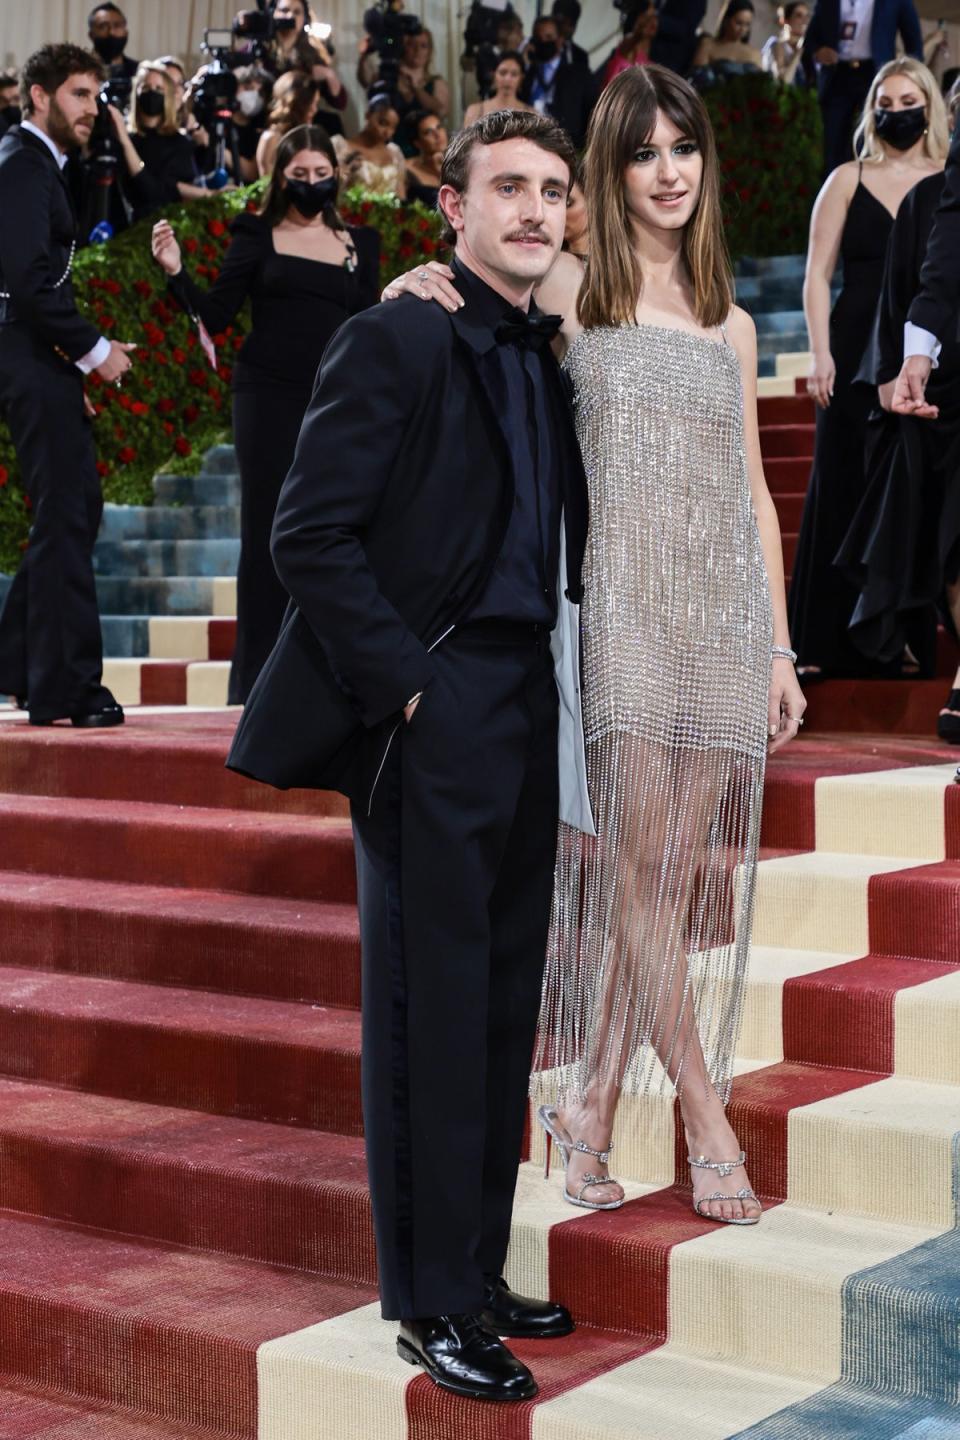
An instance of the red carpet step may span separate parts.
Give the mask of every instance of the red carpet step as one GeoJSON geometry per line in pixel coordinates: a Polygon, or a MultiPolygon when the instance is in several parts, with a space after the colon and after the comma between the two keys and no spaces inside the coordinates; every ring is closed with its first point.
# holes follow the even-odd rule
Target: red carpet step
{"type": "Polygon", "coordinates": [[[764,473],[769,489],[774,496],[783,495],[799,496],[801,501],[805,495],[810,473],[811,459],[786,456],[768,457],[764,455],[764,473]]]}
{"type": "Polygon", "coordinates": [[[86,1400],[70,1399],[55,1391],[4,1383],[0,1379],[0,1412],[3,1440],[222,1440],[222,1432],[147,1416],[86,1400]]]}
{"type": "Polygon", "coordinates": [[[191,890],[0,871],[0,926],[6,955],[19,966],[184,987],[199,987],[226,993],[354,1008],[359,1006],[359,928],[354,904],[244,895],[221,891],[191,890]]]}
{"type": "Polygon", "coordinates": [[[802,458],[809,464],[813,454],[813,426],[808,424],[794,424],[768,425],[764,424],[761,433],[761,449],[764,461],[783,457],[802,458]]]}
{"type": "Polygon", "coordinates": [[[762,433],[767,426],[790,424],[805,424],[813,427],[815,420],[815,406],[811,397],[805,393],[791,396],[760,397],[758,401],[758,416],[762,433]]]}

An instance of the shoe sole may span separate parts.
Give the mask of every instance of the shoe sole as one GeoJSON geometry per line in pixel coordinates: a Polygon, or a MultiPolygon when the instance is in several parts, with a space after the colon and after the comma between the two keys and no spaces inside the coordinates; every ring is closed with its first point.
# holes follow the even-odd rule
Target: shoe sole
{"type": "Polygon", "coordinates": [[[508,1396],[494,1395],[487,1391],[464,1385],[458,1385],[435,1372],[425,1359],[402,1339],[397,1339],[397,1353],[400,1359],[412,1366],[421,1368],[438,1387],[459,1396],[494,1403],[516,1403],[534,1398],[540,1391],[535,1382],[531,1382],[532,1388],[521,1394],[508,1396]]]}
{"type": "Polygon", "coordinates": [[[506,1329],[494,1326],[495,1332],[501,1339],[534,1340],[547,1340],[563,1338],[575,1332],[576,1326],[572,1324],[563,1330],[557,1329],[543,1332],[527,1329],[506,1329]]]}

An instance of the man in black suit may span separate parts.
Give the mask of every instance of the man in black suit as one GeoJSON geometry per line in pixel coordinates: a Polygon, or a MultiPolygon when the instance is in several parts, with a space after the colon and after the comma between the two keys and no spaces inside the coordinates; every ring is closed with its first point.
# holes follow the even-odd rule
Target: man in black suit
{"type": "Polygon", "coordinates": [[[818,0],[804,42],[804,53],[811,55],[818,65],[818,85],[824,129],[825,173],[852,157],[851,140],[877,69],[896,56],[898,35],[907,54],[923,60],[922,32],[914,0],[818,0]]]}
{"type": "Polygon", "coordinates": [[[520,98],[540,113],[552,117],[569,134],[578,149],[584,145],[591,112],[595,98],[595,82],[587,65],[572,63],[564,57],[557,21],[551,16],[540,16],[534,23],[531,42],[528,48],[529,67],[520,91],[520,98]]]}
{"type": "Polygon", "coordinates": [[[581,14],[581,6],[578,0],[554,0],[551,11],[552,18],[556,21],[560,39],[561,54],[564,60],[571,64],[589,67],[589,58],[587,51],[575,43],[574,37],[581,14]]]}
{"type": "Polygon", "coordinates": [[[960,328],[960,127],[956,127],[945,169],[943,191],[929,238],[920,277],[919,288],[909,309],[904,336],[904,362],[894,390],[891,405],[894,412],[919,418],[937,418],[940,411],[925,400],[925,389],[932,369],[937,362],[943,338],[949,333],[956,334],[960,328]]]}
{"type": "MultiPolygon", "coordinates": [[[[455,313],[406,299],[365,312],[343,325],[325,354],[272,530],[274,563],[294,602],[283,632],[250,697],[227,764],[273,784],[334,786],[353,800],[363,967],[363,1099],[383,1315],[401,1322],[398,1353],[450,1391],[479,1398],[520,1401],[536,1393],[535,1381],[497,1336],[551,1338],[573,1326],[564,1307],[513,1295],[502,1278],[522,1139],[551,900],[558,814],[558,692],[550,646],[556,616],[576,610],[587,521],[585,480],[564,385],[548,343],[560,318],[539,316],[530,295],[560,249],[575,153],[556,123],[527,112],[500,111],[459,133],[445,152],[439,200],[456,246],[454,269],[462,304],[455,313]]],[[[562,698],[565,718],[580,704],[573,685],[562,698]]]]}
{"type": "Polygon", "coordinates": [[[24,120],[0,140],[0,407],[11,433],[34,516],[29,547],[0,614],[0,691],[28,700],[31,724],[44,725],[68,718],[78,727],[101,727],[122,723],[124,714],[102,682],[102,650],[92,557],[102,510],[102,495],[83,390],[83,374],[96,369],[104,380],[120,384],[134,347],[107,340],[77,312],[70,277],[77,226],[62,172],[67,149],[87,142],[96,114],[96,98],[102,75],[96,58],[76,45],[47,45],[26,60],[20,80],[24,120]]]}
{"type": "Polygon", "coordinates": [[[126,55],[126,47],[129,42],[128,24],[125,15],[112,0],[94,6],[88,18],[88,31],[91,44],[106,68],[109,79],[133,79],[138,69],[138,61],[126,55]]]}

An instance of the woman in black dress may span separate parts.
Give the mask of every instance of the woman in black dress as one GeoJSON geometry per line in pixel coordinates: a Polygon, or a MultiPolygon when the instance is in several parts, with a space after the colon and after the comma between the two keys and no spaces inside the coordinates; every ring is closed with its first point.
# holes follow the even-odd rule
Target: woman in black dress
{"type": "Polygon", "coordinates": [[[226,329],[248,296],[252,303],[251,327],[233,369],[234,433],[241,484],[241,552],[237,581],[237,640],[230,679],[229,702],[243,704],[277,637],[288,599],[274,571],[269,545],[276,502],[290,464],[320,359],[331,336],[349,316],[376,303],[379,297],[379,237],[371,228],[346,228],[335,209],[338,178],[335,154],[325,131],[306,125],[288,133],[280,143],[261,212],[239,215],[232,225],[232,240],[219,276],[209,292],[197,287],[182,266],[179,245],[167,220],[153,227],[153,255],[169,275],[172,296],[213,335],[226,329]]]}
{"type": "MultiPolygon", "coordinates": [[[[851,640],[865,656],[882,662],[896,660],[908,645],[923,673],[933,673],[938,607],[944,600],[956,633],[960,636],[960,343],[949,329],[927,387],[927,400],[940,410],[936,420],[880,413],[871,418],[866,459],[867,489],[837,560],[859,591],[850,626],[851,640]]],[[[860,377],[878,386],[881,408],[888,413],[895,381],[902,365],[904,325],[917,288],[930,232],[944,185],[943,173],[920,182],[907,196],[897,217],[890,243],[873,344],[865,358],[860,377]]],[[[960,670],[937,724],[942,738],[960,744],[960,670]]]]}
{"type": "Polygon", "coordinates": [[[164,206],[184,200],[208,197],[209,192],[200,183],[195,164],[192,143],[178,127],[178,101],[173,78],[160,62],[141,62],[133,83],[129,123],[113,105],[110,110],[122,156],[120,186],[134,222],[145,218],[164,206]]]}
{"type": "Polygon", "coordinates": [[[862,145],[860,159],[836,167],[822,187],[813,211],[803,300],[813,356],[807,386],[817,405],[815,450],[789,595],[790,631],[799,658],[798,673],[848,676],[883,672],[853,645],[847,630],[858,593],[833,562],[864,493],[864,445],[873,394],[854,380],[870,337],[882,282],[887,243],[900,202],[919,180],[942,170],[947,148],[946,109],[930,71],[908,56],[883,66],[871,85],[858,135],[862,145]],[[843,289],[830,313],[830,283],[839,257],[843,262],[843,289]]]}

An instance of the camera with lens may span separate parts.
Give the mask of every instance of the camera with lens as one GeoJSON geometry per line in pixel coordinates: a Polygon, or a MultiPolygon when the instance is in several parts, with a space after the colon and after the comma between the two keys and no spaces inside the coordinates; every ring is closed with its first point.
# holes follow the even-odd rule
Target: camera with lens
{"type": "Polygon", "coordinates": [[[460,61],[465,69],[472,68],[475,72],[480,93],[485,96],[491,92],[493,76],[500,56],[499,31],[505,20],[513,18],[515,13],[509,3],[500,7],[483,3],[483,0],[473,0],[464,31],[464,51],[460,61]]]}
{"type": "Polygon", "coordinates": [[[369,99],[386,94],[396,104],[396,88],[404,42],[407,37],[420,34],[423,28],[420,17],[395,11],[390,0],[379,0],[378,4],[366,10],[363,17],[364,29],[371,41],[370,50],[379,56],[379,70],[377,78],[369,88],[369,99]]]}
{"type": "Polygon", "coordinates": [[[198,124],[209,133],[214,156],[213,168],[203,179],[209,189],[221,189],[231,176],[226,161],[228,147],[233,159],[233,173],[239,174],[236,128],[233,122],[233,115],[237,105],[238,82],[230,63],[232,56],[232,31],[207,29],[203,33],[202,50],[211,57],[191,90],[193,113],[198,124]]]}
{"type": "Polygon", "coordinates": [[[267,0],[258,0],[258,8],[241,10],[233,21],[232,35],[248,44],[250,52],[258,59],[262,58],[267,48],[277,34],[295,29],[297,24],[296,18],[292,15],[283,15],[276,17],[267,7],[267,0]]]}
{"type": "Polygon", "coordinates": [[[133,81],[128,77],[107,79],[98,93],[96,118],[90,136],[86,158],[83,162],[85,181],[85,219],[89,221],[88,239],[90,243],[102,243],[114,236],[117,226],[123,224],[122,207],[111,201],[121,161],[122,147],[109,112],[110,105],[123,112],[129,107],[133,81]]]}

